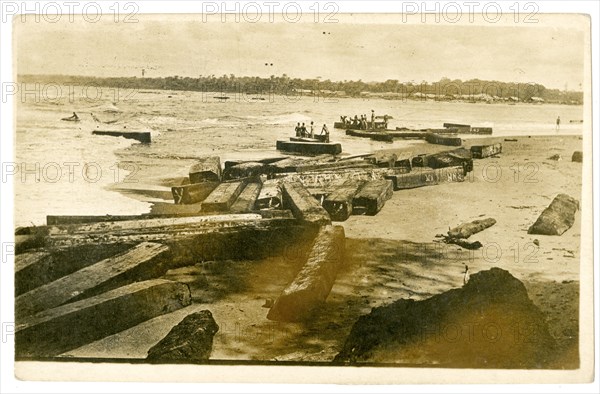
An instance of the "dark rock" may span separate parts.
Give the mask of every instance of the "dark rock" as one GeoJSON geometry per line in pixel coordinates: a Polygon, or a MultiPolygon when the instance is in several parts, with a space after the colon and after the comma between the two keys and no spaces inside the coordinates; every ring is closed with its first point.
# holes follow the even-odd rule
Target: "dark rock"
{"type": "Polygon", "coordinates": [[[582,163],[583,159],[583,152],[581,151],[575,151],[572,156],[572,162],[577,162],[582,163]]]}
{"type": "Polygon", "coordinates": [[[212,351],[213,339],[214,335],[218,332],[219,328],[212,315],[209,310],[203,310],[187,316],[176,326],[160,341],[148,351],[147,361],[173,361],[204,362],[208,360],[212,351]]]}
{"type": "Polygon", "coordinates": [[[524,285],[507,271],[497,268],[472,275],[464,287],[451,290],[422,301],[401,299],[387,306],[374,308],[369,315],[362,316],[354,325],[341,351],[333,361],[337,363],[360,363],[365,362],[419,364],[434,364],[439,366],[469,368],[542,368],[548,365],[556,347],[556,342],[550,334],[543,314],[529,299],[524,285]]]}
{"type": "Polygon", "coordinates": [[[561,235],[573,225],[575,218],[575,214],[579,207],[579,202],[575,199],[565,194],[559,194],[554,199],[550,205],[544,210],[533,225],[528,230],[528,234],[553,235],[561,235]]]}

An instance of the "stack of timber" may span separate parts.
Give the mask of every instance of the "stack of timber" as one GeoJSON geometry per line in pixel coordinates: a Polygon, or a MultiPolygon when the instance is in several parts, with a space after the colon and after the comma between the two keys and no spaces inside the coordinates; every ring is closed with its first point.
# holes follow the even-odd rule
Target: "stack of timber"
{"type": "Polygon", "coordinates": [[[345,240],[344,228],[340,226],[323,226],[319,230],[312,247],[307,261],[296,277],[282,292],[268,313],[267,318],[276,321],[301,321],[309,318],[314,311],[325,302],[332,288],[338,273],[344,262],[345,240]]]}
{"type": "Polygon", "coordinates": [[[92,297],[69,303],[25,317],[17,316],[15,335],[15,351],[17,359],[32,357],[52,357],[122,331],[158,316],[173,312],[191,304],[191,295],[188,285],[160,279],[154,279],[130,284],[92,297]]]}
{"type": "Polygon", "coordinates": [[[393,193],[393,184],[391,180],[381,179],[383,180],[375,180],[366,182],[355,195],[352,202],[353,208],[353,214],[360,214],[375,215],[382,209],[386,201],[392,197],[393,193]]]}
{"type": "Polygon", "coordinates": [[[342,148],[340,143],[328,142],[317,142],[295,141],[290,141],[278,140],[276,143],[276,149],[281,151],[297,153],[303,155],[309,155],[307,156],[322,154],[332,154],[336,155],[342,153],[342,148]]]}
{"type": "Polygon", "coordinates": [[[354,198],[357,193],[366,181],[358,181],[350,180],[352,181],[347,181],[338,187],[326,197],[323,203],[323,207],[327,210],[332,220],[337,221],[345,221],[352,214],[354,198]]]}
{"type": "Polygon", "coordinates": [[[480,159],[496,156],[502,152],[502,143],[495,143],[497,144],[471,146],[471,151],[473,158],[480,159]]]}
{"type": "Polygon", "coordinates": [[[461,166],[436,169],[429,169],[417,170],[407,174],[392,175],[388,175],[384,178],[392,180],[394,186],[394,190],[408,189],[447,183],[463,182],[465,179],[465,169],[461,166]]]}
{"type": "Polygon", "coordinates": [[[459,137],[455,137],[435,134],[433,133],[428,133],[425,138],[428,143],[435,144],[451,146],[462,146],[462,139],[459,137]]]}
{"type": "Polygon", "coordinates": [[[51,282],[38,287],[16,297],[15,302],[15,310],[18,317],[27,316],[71,302],[102,293],[130,283],[160,276],[167,271],[161,260],[168,250],[167,246],[157,243],[143,242],[124,253],[108,258],[51,282]]]}

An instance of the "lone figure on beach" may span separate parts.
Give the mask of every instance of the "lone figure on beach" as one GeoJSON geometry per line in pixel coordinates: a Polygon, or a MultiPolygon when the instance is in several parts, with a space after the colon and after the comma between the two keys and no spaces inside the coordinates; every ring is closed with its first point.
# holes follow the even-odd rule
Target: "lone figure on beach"
{"type": "Polygon", "coordinates": [[[463,285],[466,285],[468,282],[470,278],[469,266],[465,266],[465,268],[463,280],[463,285]]]}
{"type": "Polygon", "coordinates": [[[560,129],[560,116],[558,116],[556,120],[556,131],[557,133],[560,129]]]}

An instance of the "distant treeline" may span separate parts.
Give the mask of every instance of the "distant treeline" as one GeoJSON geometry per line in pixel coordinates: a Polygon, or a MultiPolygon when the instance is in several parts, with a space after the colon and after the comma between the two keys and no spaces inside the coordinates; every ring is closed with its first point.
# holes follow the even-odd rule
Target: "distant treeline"
{"type": "Polygon", "coordinates": [[[390,79],[384,82],[340,81],[292,78],[284,74],[280,76],[271,75],[267,78],[230,75],[217,76],[213,75],[205,76],[201,75],[197,78],[176,76],[151,78],[141,77],[97,77],[54,75],[19,75],[19,83],[45,83],[68,84],[83,86],[111,87],[129,89],[153,89],[197,91],[229,93],[242,93],[252,95],[279,94],[284,95],[305,94],[318,94],[323,96],[350,97],[373,96],[394,99],[412,98],[417,99],[482,101],[503,101],[544,102],[570,104],[582,104],[584,93],[576,91],[565,91],[557,89],[549,89],[538,83],[515,83],[474,79],[465,81],[443,78],[437,82],[402,82],[390,79]]]}

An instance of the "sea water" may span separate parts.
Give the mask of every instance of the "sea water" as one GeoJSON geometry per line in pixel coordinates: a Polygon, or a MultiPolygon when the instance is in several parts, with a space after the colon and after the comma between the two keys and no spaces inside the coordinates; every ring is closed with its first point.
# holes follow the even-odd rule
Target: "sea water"
{"type": "MultiPolygon", "coordinates": [[[[93,98],[88,95],[73,95],[54,100],[27,97],[17,103],[14,174],[15,196],[15,222],[17,226],[45,224],[46,215],[74,215],[139,214],[149,211],[150,204],[137,196],[116,192],[114,185],[120,185],[125,189],[150,188],[171,177],[185,175],[191,160],[208,155],[218,155],[223,160],[269,157],[281,155],[275,149],[276,139],[286,139],[295,134],[294,127],[299,122],[308,126],[313,121],[316,135],[326,123],[332,140],[342,144],[344,155],[359,154],[381,149],[414,145],[416,154],[422,141],[396,141],[389,143],[347,136],[343,130],[333,129],[333,122],[339,121],[340,115],[351,116],[365,114],[370,119],[372,109],[378,115],[392,115],[388,128],[440,128],[446,122],[493,128],[493,136],[546,135],[581,135],[583,124],[569,122],[583,119],[583,106],[544,104],[497,104],[323,97],[303,96],[250,95],[158,90],[130,91],[123,95],[115,95],[114,90],[97,88],[93,98]],[[120,137],[92,135],[94,129],[121,130],[126,129],[132,131],[152,131],[153,142],[148,145],[120,137]],[[79,115],[81,122],[68,122],[60,119],[70,116],[73,111],[79,115]],[[555,131],[556,116],[561,116],[560,132],[555,131]],[[230,96],[228,100],[214,98],[223,95],[230,96]],[[102,122],[97,124],[91,114],[102,122]]],[[[477,137],[464,134],[463,138],[477,137]]]]}

